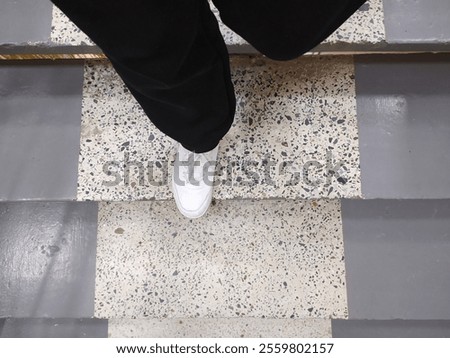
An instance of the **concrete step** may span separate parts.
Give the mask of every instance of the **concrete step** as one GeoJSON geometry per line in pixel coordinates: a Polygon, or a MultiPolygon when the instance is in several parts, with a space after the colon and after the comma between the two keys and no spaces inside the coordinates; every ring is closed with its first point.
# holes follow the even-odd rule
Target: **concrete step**
{"type": "Polygon", "coordinates": [[[200,319],[146,319],[134,320],[118,319],[108,320],[108,334],[110,338],[215,338],[334,338],[450,338],[450,321],[446,320],[431,321],[427,320],[336,320],[314,319],[256,319],[252,318],[218,319],[200,319]]]}
{"type": "Polygon", "coordinates": [[[450,321],[446,320],[436,320],[432,321],[428,320],[334,320],[332,323],[332,336],[335,338],[450,338],[450,321]]]}
{"type": "Polygon", "coordinates": [[[61,318],[57,319],[41,318],[8,318],[4,319],[0,319],[0,338],[104,338],[108,337],[108,322],[105,320],[91,319],[73,319],[61,318]]]}
{"type": "Polygon", "coordinates": [[[343,233],[344,237],[349,318],[359,320],[369,319],[378,320],[402,319],[407,320],[443,320],[450,319],[450,314],[447,310],[450,299],[450,288],[447,283],[450,278],[448,267],[450,263],[450,200],[342,200],[343,233]]]}
{"type": "MultiPolygon", "coordinates": [[[[217,181],[214,195],[216,199],[264,199],[271,198],[304,199],[332,198],[435,199],[450,198],[450,159],[446,154],[450,149],[449,100],[450,56],[442,55],[307,57],[288,63],[277,63],[260,57],[240,56],[232,59],[232,71],[238,102],[236,120],[231,130],[221,143],[217,181]]],[[[128,92],[108,62],[4,62],[0,63],[0,167],[0,201],[36,200],[123,201],[172,199],[168,180],[174,155],[172,142],[154,127],[128,92]]]]}
{"type": "Polygon", "coordinates": [[[9,63],[2,62],[0,68],[0,201],[29,200],[73,200],[76,196],[79,148],[80,148],[80,121],[82,100],[83,70],[82,64],[76,63],[57,65],[45,63],[9,63]]]}
{"type": "Polygon", "coordinates": [[[0,261],[2,269],[0,273],[0,317],[25,318],[89,318],[94,316],[96,241],[98,206],[94,203],[71,203],[49,202],[45,203],[23,202],[21,203],[0,203],[0,261]]]}
{"type": "MultiPolygon", "coordinates": [[[[218,201],[203,219],[193,221],[182,218],[171,201],[100,204],[98,213],[96,203],[0,203],[0,317],[25,318],[73,318],[65,322],[70,330],[84,324],[75,319],[97,317],[112,320],[119,332],[129,333],[134,326],[142,335],[157,331],[187,333],[195,319],[219,323],[216,333],[234,326],[247,333],[254,331],[262,319],[271,320],[271,326],[289,333],[304,323],[330,319],[373,320],[448,320],[450,243],[450,200],[342,200],[299,201],[281,200],[218,201]]],[[[48,322],[35,321],[36,329],[48,327],[48,322]]],[[[341,334],[353,328],[342,324],[341,334]]]]}
{"type": "Polygon", "coordinates": [[[203,319],[199,318],[189,319],[113,319],[109,320],[89,319],[20,319],[9,318],[0,320],[0,338],[151,338],[450,338],[450,321],[446,320],[431,321],[427,320],[335,320],[313,319],[266,319],[244,318],[220,319],[203,319]]]}
{"type": "MultiPolygon", "coordinates": [[[[354,16],[322,44],[311,52],[324,54],[372,52],[448,52],[450,48],[450,26],[447,20],[450,10],[449,3],[445,0],[436,0],[431,4],[426,0],[413,1],[381,0],[369,0],[354,16]]],[[[6,0],[2,6],[0,26],[0,58],[36,58],[52,54],[65,58],[76,57],[91,58],[101,56],[101,51],[55,7],[48,1],[37,3],[32,0],[6,0]]],[[[238,36],[221,24],[222,32],[231,53],[254,53],[254,49],[238,36]]]]}
{"type": "MultiPolygon", "coordinates": [[[[246,198],[317,198],[360,197],[360,183],[358,138],[353,60],[349,57],[304,58],[288,63],[278,63],[260,58],[242,57],[232,59],[233,77],[237,98],[237,113],[233,127],[221,143],[214,198],[219,199],[246,198]]],[[[171,170],[171,162],[174,156],[172,142],[151,123],[108,63],[86,63],[84,88],[77,200],[114,201],[127,201],[172,198],[167,172],[171,170]]]]}
{"type": "Polygon", "coordinates": [[[206,338],[321,338],[331,338],[331,320],[321,319],[270,319],[238,318],[216,319],[189,318],[187,319],[115,319],[109,320],[108,329],[109,338],[206,338]]]}
{"type": "Polygon", "coordinates": [[[219,202],[212,207],[207,217],[195,221],[181,219],[172,202],[109,203],[100,205],[98,234],[95,317],[102,318],[221,318],[253,317],[258,318],[347,318],[347,306],[344,256],[339,201],[306,202],[269,200],[265,201],[239,201],[219,202]]]}
{"type": "Polygon", "coordinates": [[[448,99],[450,91],[450,57],[446,56],[378,57],[359,57],[356,64],[356,86],[360,140],[362,193],[364,198],[405,199],[435,199],[450,198],[450,158],[447,154],[450,150],[450,123],[449,119],[450,103],[448,99]]]}
{"type": "MultiPolygon", "coordinates": [[[[381,0],[371,0],[366,4],[339,29],[318,48],[313,51],[344,51],[353,47],[353,49],[374,46],[378,43],[385,41],[385,32],[383,22],[383,8],[381,0]]],[[[56,44],[63,46],[87,46],[95,47],[95,44],[68,19],[56,6],[53,10],[51,41],[56,44]]],[[[221,31],[227,45],[232,53],[243,54],[254,53],[255,51],[246,41],[236,34],[221,22],[219,11],[210,3],[212,9],[219,21],[221,31]]]]}

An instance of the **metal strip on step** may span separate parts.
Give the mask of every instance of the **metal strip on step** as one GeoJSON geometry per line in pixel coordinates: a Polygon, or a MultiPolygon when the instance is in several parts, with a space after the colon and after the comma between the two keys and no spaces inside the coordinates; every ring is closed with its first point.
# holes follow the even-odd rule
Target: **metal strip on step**
{"type": "Polygon", "coordinates": [[[103,54],[0,54],[0,60],[6,61],[35,60],[103,60],[107,57],[103,54]]]}

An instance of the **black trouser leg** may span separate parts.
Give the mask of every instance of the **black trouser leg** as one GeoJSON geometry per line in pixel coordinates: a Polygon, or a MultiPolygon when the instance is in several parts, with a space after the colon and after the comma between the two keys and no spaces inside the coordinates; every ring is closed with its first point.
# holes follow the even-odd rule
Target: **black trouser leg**
{"type": "MultiPolygon", "coordinates": [[[[231,82],[228,55],[224,42],[219,32],[217,23],[205,0],[51,0],[63,11],[102,49],[153,123],[163,132],[181,143],[190,151],[204,152],[214,148],[229,129],[233,121],[235,106],[234,90],[231,82]]],[[[283,60],[295,58],[319,44],[334,31],[366,1],[363,0],[214,0],[225,23],[268,57],[283,60]]]]}
{"type": "Polygon", "coordinates": [[[203,152],[213,149],[227,132],[232,124],[235,110],[235,98],[230,76],[229,61],[227,50],[218,28],[217,22],[210,10],[206,0],[51,0],[97,44],[111,61],[116,70],[153,123],[163,132],[178,141],[190,151],[203,152]]]}
{"type": "Polygon", "coordinates": [[[270,58],[277,60],[287,60],[296,58],[315,47],[328,37],[350,17],[367,0],[213,0],[220,12],[221,17],[224,23],[254,46],[257,50],[270,58]]]}

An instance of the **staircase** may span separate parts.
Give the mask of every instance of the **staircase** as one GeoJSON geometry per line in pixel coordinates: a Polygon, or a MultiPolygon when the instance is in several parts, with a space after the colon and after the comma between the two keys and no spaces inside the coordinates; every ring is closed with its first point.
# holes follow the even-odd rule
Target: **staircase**
{"type": "Polygon", "coordinates": [[[174,152],[172,142],[149,121],[97,47],[48,1],[6,0],[0,8],[0,187],[0,337],[450,337],[450,53],[450,6],[447,0],[370,0],[332,36],[312,52],[293,62],[275,62],[263,57],[223,25],[222,30],[232,56],[232,74],[237,96],[237,113],[233,127],[221,143],[213,204],[205,218],[193,221],[183,218],[177,211],[168,184],[174,152]]]}

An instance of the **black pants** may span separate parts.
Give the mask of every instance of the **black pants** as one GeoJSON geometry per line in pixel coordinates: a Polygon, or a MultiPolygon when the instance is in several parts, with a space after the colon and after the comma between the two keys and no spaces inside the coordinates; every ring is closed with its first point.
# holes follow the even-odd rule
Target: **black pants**
{"type": "MultiPolygon", "coordinates": [[[[235,110],[235,96],[231,80],[228,54],[216,20],[209,8],[207,0],[51,0],[101,48],[152,122],[163,132],[191,151],[204,152],[213,149],[227,132],[233,121],[235,110]]],[[[310,50],[329,36],[363,4],[366,0],[214,0],[224,23],[245,39],[264,55],[277,60],[287,60],[295,58],[310,50]]]]}

